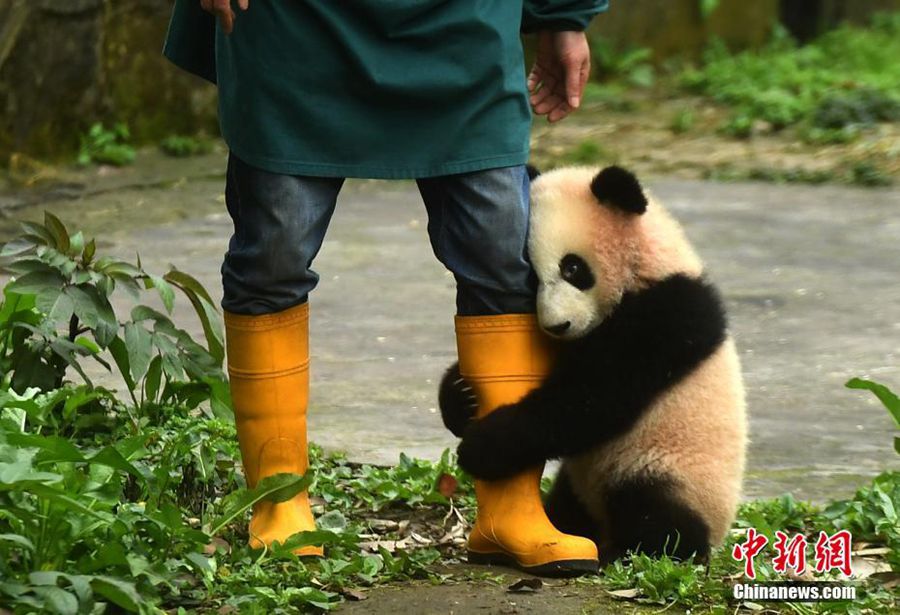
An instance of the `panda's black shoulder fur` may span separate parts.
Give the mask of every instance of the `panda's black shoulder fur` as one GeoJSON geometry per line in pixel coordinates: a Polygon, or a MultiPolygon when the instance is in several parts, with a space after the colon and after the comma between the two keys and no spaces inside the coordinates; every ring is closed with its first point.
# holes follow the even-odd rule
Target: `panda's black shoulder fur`
{"type": "Polygon", "coordinates": [[[547,459],[580,454],[601,443],[619,437],[632,427],[658,396],[679,382],[716,351],[726,338],[727,326],[723,305],[716,289],[702,278],[676,274],[638,291],[626,293],[614,311],[595,329],[582,339],[560,345],[560,353],[545,381],[515,404],[504,406],[467,426],[459,450],[459,464],[476,477],[490,479],[506,477],[547,459]]]}

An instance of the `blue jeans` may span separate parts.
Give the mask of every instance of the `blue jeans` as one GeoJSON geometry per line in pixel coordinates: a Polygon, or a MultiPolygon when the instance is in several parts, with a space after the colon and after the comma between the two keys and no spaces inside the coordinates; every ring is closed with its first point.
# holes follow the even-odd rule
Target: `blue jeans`
{"type": "MultiPolygon", "coordinates": [[[[222,268],[224,295],[221,307],[232,313],[257,315],[280,311],[304,302],[320,278],[310,267],[323,242],[344,179],[278,175],[249,166],[232,154],[229,159],[226,188],[226,205],[235,227],[222,268]]],[[[435,256],[453,273],[457,283],[457,312],[460,316],[534,312],[536,280],[526,253],[529,207],[529,181],[524,165],[456,175],[416,180],[428,214],[427,229],[435,256]]]]}

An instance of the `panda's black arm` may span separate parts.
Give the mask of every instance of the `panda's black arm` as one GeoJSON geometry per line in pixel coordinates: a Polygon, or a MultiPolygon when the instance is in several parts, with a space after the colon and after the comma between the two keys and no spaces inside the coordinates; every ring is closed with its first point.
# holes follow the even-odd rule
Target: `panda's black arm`
{"type": "Polygon", "coordinates": [[[517,403],[500,407],[487,416],[467,424],[459,450],[459,464],[477,478],[493,479],[507,477],[547,459],[578,454],[628,431],[658,395],[678,382],[715,351],[726,337],[726,324],[723,306],[715,289],[703,280],[675,274],[639,292],[626,294],[613,313],[596,329],[584,338],[564,346],[562,353],[545,381],[517,403]]]}

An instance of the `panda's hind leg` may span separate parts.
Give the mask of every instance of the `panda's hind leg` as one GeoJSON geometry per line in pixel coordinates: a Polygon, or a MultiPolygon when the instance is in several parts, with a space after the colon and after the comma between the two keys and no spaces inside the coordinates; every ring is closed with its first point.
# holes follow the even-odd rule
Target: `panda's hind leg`
{"type": "Polygon", "coordinates": [[[569,534],[587,537],[597,542],[600,528],[599,524],[588,512],[584,505],[576,497],[564,465],[559,471],[552,487],[544,502],[545,511],[552,524],[560,531],[569,534]]]}
{"type": "Polygon", "coordinates": [[[600,543],[601,563],[606,563],[623,556],[629,551],[644,553],[653,556],[666,554],[675,559],[687,559],[693,555],[698,562],[707,561],[710,548],[710,531],[702,516],[680,501],[675,495],[676,485],[670,480],[658,477],[649,479],[634,479],[610,487],[605,498],[605,515],[600,543]]]}

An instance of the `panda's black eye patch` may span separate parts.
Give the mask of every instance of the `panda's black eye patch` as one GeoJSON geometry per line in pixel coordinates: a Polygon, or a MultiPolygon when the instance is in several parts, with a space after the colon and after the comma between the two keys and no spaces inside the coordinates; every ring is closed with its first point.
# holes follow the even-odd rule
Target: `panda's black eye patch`
{"type": "Polygon", "coordinates": [[[590,267],[581,257],[571,253],[565,255],[560,262],[560,274],[563,280],[580,290],[586,290],[592,287],[595,283],[595,279],[590,267]]]}

